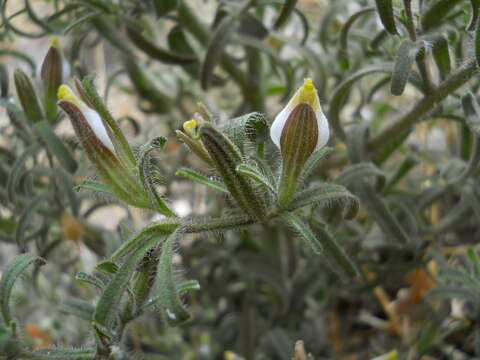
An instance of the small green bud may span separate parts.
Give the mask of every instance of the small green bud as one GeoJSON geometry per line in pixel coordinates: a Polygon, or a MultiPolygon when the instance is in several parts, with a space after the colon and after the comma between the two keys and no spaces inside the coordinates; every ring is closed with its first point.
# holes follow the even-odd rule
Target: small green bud
{"type": "Polygon", "coordinates": [[[44,100],[47,118],[51,123],[55,120],[57,112],[56,104],[57,98],[57,91],[62,82],[66,80],[67,74],[69,71],[67,62],[63,58],[58,46],[58,39],[54,38],[42,64],[41,71],[41,78],[43,83],[45,96],[44,100]]]}
{"type": "Polygon", "coordinates": [[[183,132],[179,130],[176,131],[177,136],[190,148],[190,150],[206,163],[211,166],[214,166],[214,163],[205,148],[198,135],[199,125],[197,121],[192,119],[193,120],[186,121],[183,125],[183,132]]]}
{"type": "Polygon", "coordinates": [[[14,80],[17,92],[18,97],[27,118],[32,124],[41,120],[42,120],[43,116],[41,107],[35,90],[29,77],[20,69],[16,69],[14,75],[14,80]]]}

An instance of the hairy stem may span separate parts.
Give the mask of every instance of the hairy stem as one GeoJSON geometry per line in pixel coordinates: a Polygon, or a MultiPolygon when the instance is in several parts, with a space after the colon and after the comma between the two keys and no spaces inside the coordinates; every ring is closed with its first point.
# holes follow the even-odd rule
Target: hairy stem
{"type": "Polygon", "coordinates": [[[477,70],[475,60],[471,59],[458,68],[455,72],[435,89],[430,95],[425,97],[416,104],[413,108],[402,115],[392,122],[378,134],[371,139],[368,143],[368,149],[373,151],[405,131],[424,115],[434,108],[434,106],[441,102],[449,95],[466,83],[470,80],[472,76],[477,70]]]}
{"type": "MultiPolygon", "coordinates": [[[[470,80],[477,70],[477,67],[474,59],[470,59],[461,66],[454,72],[443,82],[428,96],[419,101],[412,109],[402,114],[393,121],[376,135],[371,138],[367,145],[368,150],[374,152],[383,148],[383,146],[402,134],[448,96],[465,84],[470,80]]],[[[321,173],[329,169],[340,167],[345,165],[348,160],[347,154],[345,153],[337,156],[333,156],[327,161],[323,165],[319,170],[321,173]]]]}

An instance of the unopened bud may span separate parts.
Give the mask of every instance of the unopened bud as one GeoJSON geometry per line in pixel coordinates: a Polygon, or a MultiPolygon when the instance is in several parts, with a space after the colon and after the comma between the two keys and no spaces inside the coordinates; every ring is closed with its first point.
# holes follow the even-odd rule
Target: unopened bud
{"type": "Polygon", "coordinates": [[[271,127],[270,134],[272,140],[280,150],[283,158],[282,167],[282,174],[279,189],[279,204],[284,205],[290,200],[296,189],[297,180],[305,163],[311,155],[322,147],[328,142],[329,136],[329,131],[328,122],[321,109],[317,92],[311,79],[306,79],[303,85],[294,95],[287,105],[276,117],[271,127]]]}
{"type": "Polygon", "coordinates": [[[210,156],[206,150],[202,142],[199,137],[198,130],[199,130],[198,121],[191,119],[193,120],[186,121],[183,125],[184,132],[177,130],[176,133],[179,138],[189,147],[191,151],[197,155],[198,157],[211,166],[215,166],[210,156]]]}
{"type": "Polygon", "coordinates": [[[17,94],[27,119],[33,123],[37,122],[41,120],[43,116],[41,107],[35,90],[30,79],[21,69],[16,69],[14,75],[14,80],[17,92],[17,94]]]}
{"type": "Polygon", "coordinates": [[[185,132],[186,133],[193,138],[197,138],[198,137],[197,130],[197,121],[193,120],[191,120],[184,122],[183,127],[183,128],[185,132]]]}
{"type": "Polygon", "coordinates": [[[65,100],[70,102],[76,105],[81,112],[87,122],[95,135],[111,152],[115,152],[113,144],[110,138],[102,120],[99,114],[94,110],[89,107],[79,98],[75,94],[69,86],[63,85],[58,88],[58,98],[61,100],[65,100]]]}
{"type": "Polygon", "coordinates": [[[83,101],[78,98],[68,86],[64,85],[59,87],[58,96],[59,100],[58,105],[66,112],[70,119],[76,134],[82,145],[88,158],[95,167],[101,178],[115,196],[131,205],[144,208],[151,208],[151,204],[143,187],[135,176],[119,159],[115,153],[114,147],[105,127],[98,113],[94,110],[88,107],[83,101]]]}
{"type": "Polygon", "coordinates": [[[200,137],[218,172],[230,193],[236,201],[239,207],[252,217],[262,220],[266,217],[266,208],[260,196],[254,190],[249,178],[236,171],[237,166],[241,164],[242,160],[242,156],[237,147],[223,134],[209,124],[205,124],[200,130],[200,137]]]}
{"type": "Polygon", "coordinates": [[[69,64],[64,60],[59,48],[58,39],[55,38],[51,41],[51,45],[43,61],[41,69],[41,76],[44,88],[45,96],[45,100],[44,98],[47,119],[50,121],[54,121],[56,117],[56,111],[57,91],[62,82],[67,79],[69,71],[69,64]]]}

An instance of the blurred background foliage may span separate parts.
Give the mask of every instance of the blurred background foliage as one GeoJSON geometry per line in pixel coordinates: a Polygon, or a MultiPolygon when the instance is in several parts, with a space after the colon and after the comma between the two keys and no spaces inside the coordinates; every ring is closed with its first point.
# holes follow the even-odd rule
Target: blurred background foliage
{"type": "MultiPolygon", "coordinates": [[[[190,0],[3,0],[1,4],[0,49],[0,224],[3,324],[0,329],[0,358],[65,359],[92,359],[95,342],[90,320],[101,290],[116,271],[106,259],[138,229],[163,217],[127,206],[110,196],[74,188],[82,181],[97,178],[79,147],[67,118],[55,108],[49,82],[43,75],[49,43],[55,35],[59,41],[58,53],[68,65],[62,82],[96,73],[96,88],[135,149],[160,134],[168,139],[165,151],[152,157],[151,168],[160,192],[171,200],[172,207],[180,216],[224,216],[232,200],[176,172],[185,165],[205,172],[205,167],[174,134],[195,113],[197,101],[203,102],[227,134],[232,118],[254,111],[264,114],[269,124],[305,77],[313,78],[333,134],[329,144],[334,151],[319,164],[310,180],[344,184],[360,201],[360,211],[354,219],[345,220],[339,202],[310,206],[301,213],[323,237],[334,244],[325,256],[317,256],[300,240],[297,233],[276,222],[233,231],[184,235],[174,257],[174,278],[179,284],[187,277],[198,281],[201,290],[183,295],[192,317],[189,323],[171,327],[154,305],[127,327],[121,340],[108,356],[113,359],[426,359],[478,359],[480,355],[479,308],[480,264],[477,258],[480,208],[479,160],[480,156],[477,64],[480,59],[479,0],[360,0],[238,1],[190,0]],[[334,252],[343,250],[361,275],[347,277],[334,252]],[[26,86],[40,99],[36,105],[17,96],[17,86],[26,86]],[[24,274],[11,295],[10,276],[24,274]],[[20,342],[26,350],[20,355],[9,355],[20,342]]],[[[267,162],[278,168],[279,162],[272,143],[264,138],[267,162]]]]}

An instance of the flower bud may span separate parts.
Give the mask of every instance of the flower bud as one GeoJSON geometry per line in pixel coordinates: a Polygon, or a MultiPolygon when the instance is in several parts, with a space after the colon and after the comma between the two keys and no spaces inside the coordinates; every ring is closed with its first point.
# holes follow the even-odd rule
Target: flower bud
{"type": "Polygon", "coordinates": [[[112,193],[120,199],[131,205],[144,208],[151,208],[151,204],[143,187],[132,172],[120,161],[115,152],[113,144],[109,136],[106,128],[102,120],[97,112],[86,105],[83,101],[78,98],[68,86],[63,85],[58,89],[59,106],[69,115],[76,134],[80,141],[89,159],[95,167],[104,183],[108,186],[112,193]]]}
{"type": "MultiPolygon", "coordinates": [[[[70,87],[63,85],[58,88],[58,98],[61,100],[65,100],[70,102],[74,104],[78,109],[81,113],[98,140],[102,142],[103,146],[105,146],[113,153],[115,152],[113,144],[110,138],[103,122],[100,116],[96,111],[89,107],[81,100],[74,94],[70,87]]],[[[59,105],[63,108],[61,105],[62,101],[59,105]]]]}
{"type": "Polygon", "coordinates": [[[45,105],[47,119],[52,122],[55,120],[57,111],[56,107],[57,95],[57,91],[62,82],[66,80],[69,75],[70,70],[68,62],[64,60],[62,55],[58,47],[58,39],[54,38],[51,42],[51,45],[43,61],[41,69],[41,76],[44,88],[45,97],[44,101],[45,105]]]}
{"type": "Polygon", "coordinates": [[[284,205],[289,201],[295,192],[297,180],[305,163],[311,155],[325,145],[329,138],[329,131],[328,122],[321,109],[317,91],[311,79],[306,79],[303,85],[294,95],[287,105],[276,117],[271,127],[270,132],[271,139],[280,150],[283,158],[281,178],[279,188],[279,204],[284,205]]]}
{"type": "Polygon", "coordinates": [[[176,133],[178,137],[182,139],[182,140],[190,149],[194,153],[201,159],[210,166],[215,166],[210,156],[206,150],[202,142],[199,138],[199,133],[198,135],[199,127],[199,123],[193,119],[188,121],[183,124],[183,128],[184,132],[177,130],[176,133]]]}
{"type": "Polygon", "coordinates": [[[253,185],[247,177],[237,171],[237,166],[242,163],[242,156],[237,147],[223,134],[211,125],[207,123],[200,128],[200,137],[218,172],[230,193],[240,207],[249,215],[260,220],[264,220],[266,216],[266,208],[261,197],[255,193],[253,185]]]}
{"type": "Polygon", "coordinates": [[[17,94],[27,119],[31,122],[34,123],[43,119],[42,111],[37,95],[30,79],[21,69],[16,69],[14,75],[14,80],[17,92],[17,94]]]}

